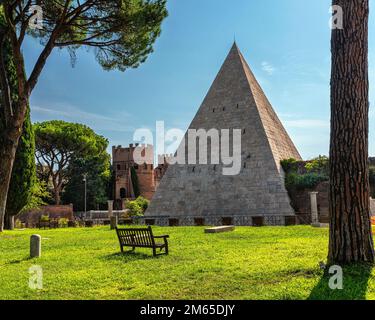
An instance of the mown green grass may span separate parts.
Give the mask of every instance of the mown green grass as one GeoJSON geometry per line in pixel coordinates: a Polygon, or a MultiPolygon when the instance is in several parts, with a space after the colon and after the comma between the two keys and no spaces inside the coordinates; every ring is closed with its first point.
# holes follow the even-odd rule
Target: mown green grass
{"type": "Polygon", "coordinates": [[[154,234],[170,234],[170,255],[153,258],[151,250],[139,249],[133,254],[120,254],[116,234],[107,227],[77,229],[31,230],[6,232],[0,235],[0,299],[342,299],[356,299],[375,298],[375,283],[371,269],[361,265],[344,269],[344,290],[338,291],[328,290],[328,278],[323,276],[323,272],[319,267],[319,262],[325,260],[327,255],[328,229],[315,229],[308,226],[296,226],[294,227],[265,227],[261,228],[239,227],[232,233],[212,234],[204,234],[202,227],[184,227],[168,228],[154,227],[154,234]],[[35,291],[28,288],[29,274],[29,267],[36,264],[43,268],[43,290],[35,291]],[[41,259],[29,259],[29,237],[36,232],[43,237],[43,254],[41,259]]]}

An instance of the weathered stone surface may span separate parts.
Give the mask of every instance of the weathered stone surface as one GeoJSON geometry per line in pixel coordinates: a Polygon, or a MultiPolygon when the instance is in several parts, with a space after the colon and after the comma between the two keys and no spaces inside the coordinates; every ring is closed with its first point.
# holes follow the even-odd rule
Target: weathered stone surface
{"type": "Polygon", "coordinates": [[[111,216],[110,219],[110,229],[113,230],[117,227],[118,223],[118,217],[116,216],[111,216]]]}
{"type": "Polygon", "coordinates": [[[30,239],[30,257],[33,258],[37,258],[41,257],[41,237],[42,236],[34,234],[36,235],[32,235],[30,239]]]}
{"type": "MultiPolygon", "coordinates": [[[[290,200],[284,185],[284,174],[280,164],[281,159],[293,158],[300,160],[300,156],[238,48],[234,45],[190,126],[191,129],[241,129],[242,133],[242,168],[240,174],[235,176],[223,176],[222,171],[223,165],[199,165],[170,165],[167,170],[146,212],[146,216],[166,216],[179,218],[186,217],[203,217],[208,219],[212,216],[230,217],[241,216],[279,216],[280,219],[271,218],[284,224],[283,217],[295,214],[290,204],[290,200]]],[[[241,221],[235,218],[237,224],[241,221]]],[[[210,155],[210,142],[208,148],[210,155]]]]}
{"type": "Polygon", "coordinates": [[[308,194],[310,194],[311,212],[311,218],[312,224],[313,226],[319,224],[319,219],[317,201],[317,196],[318,192],[311,192],[308,194]]]}
{"type": "Polygon", "coordinates": [[[221,226],[217,227],[207,228],[205,230],[205,233],[220,233],[233,231],[235,230],[235,226],[221,226]]]}

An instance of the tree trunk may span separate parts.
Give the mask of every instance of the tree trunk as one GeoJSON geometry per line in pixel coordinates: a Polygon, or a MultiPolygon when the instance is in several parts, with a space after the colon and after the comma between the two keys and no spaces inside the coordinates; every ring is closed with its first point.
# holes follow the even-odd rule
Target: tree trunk
{"type": "Polygon", "coordinates": [[[328,262],[331,263],[374,262],[374,252],[370,218],[368,162],[368,121],[369,99],[368,60],[368,30],[369,0],[333,0],[333,5],[338,5],[342,7],[344,16],[344,29],[333,30],[331,43],[332,55],[331,94],[331,130],[330,153],[330,233],[328,262]]]}
{"type": "Polygon", "coordinates": [[[14,230],[15,224],[15,216],[6,214],[5,217],[5,223],[4,223],[6,231],[7,230],[14,230]]]}
{"type": "Polygon", "coordinates": [[[9,187],[11,175],[12,170],[19,138],[21,134],[21,127],[19,128],[13,127],[11,132],[8,130],[4,132],[1,141],[5,141],[0,147],[0,160],[1,158],[0,167],[0,232],[3,232],[4,228],[7,195],[9,187]]]}
{"type": "Polygon", "coordinates": [[[61,189],[58,187],[54,189],[54,193],[55,203],[56,205],[60,205],[61,201],[61,194],[60,196],[61,189]]]}

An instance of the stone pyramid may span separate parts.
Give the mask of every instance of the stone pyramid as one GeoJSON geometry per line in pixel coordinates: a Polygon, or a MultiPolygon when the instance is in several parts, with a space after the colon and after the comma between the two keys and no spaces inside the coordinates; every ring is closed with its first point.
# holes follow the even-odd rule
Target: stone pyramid
{"type": "Polygon", "coordinates": [[[242,169],[238,175],[226,176],[222,174],[221,165],[187,165],[176,164],[169,166],[146,212],[146,217],[167,217],[181,220],[180,224],[194,225],[194,221],[205,219],[206,224],[220,224],[223,218],[233,218],[232,223],[239,225],[252,225],[251,218],[262,216],[267,224],[283,224],[283,217],[295,214],[290,204],[290,200],[284,185],[284,174],[279,160],[293,158],[300,161],[301,157],[238,48],[236,44],[234,44],[203,102],[191,124],[189,129],[242,129],[241,146],[242,169]]]}

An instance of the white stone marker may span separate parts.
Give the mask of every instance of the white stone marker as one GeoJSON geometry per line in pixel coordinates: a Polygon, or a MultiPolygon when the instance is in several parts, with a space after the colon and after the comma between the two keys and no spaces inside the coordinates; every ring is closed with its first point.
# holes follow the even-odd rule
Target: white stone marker
{"type": "Polygon", "coordinates": [[[315,227],[320,227],[318,212],[317,200],[317,196],[318,192],[310,192],[309,195],[310,193],[311,210],[312,226],[315,227]]]}
{"type": "Polygon", "coordinates": [[[36,234],[35,234],[31,236],[30,241],[30,257],[33,258],[37,258],[41,257],[41,236],[36,234]]]}
{"type": "Polygon", "coordinates": [[[112,200],[108,200],[108,216],[109,218],[113,216],[113,205],[114,201],[112,200]]]}

